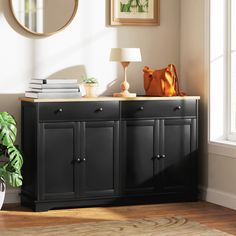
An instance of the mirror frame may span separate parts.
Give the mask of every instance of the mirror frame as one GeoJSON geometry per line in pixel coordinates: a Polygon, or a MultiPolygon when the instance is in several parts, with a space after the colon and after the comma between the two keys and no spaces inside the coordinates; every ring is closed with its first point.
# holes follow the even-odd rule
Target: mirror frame
{"type": "Polygon", "coordinates": [[[75,4],[73,12],[71,16],[68,21],[67,21],[65,25],[64,25],[60,28],[57,30],[53,32],[44,33],[40,33],[32,31],[31,30],[20,23],[15,14],[13,8],[13,1],[15,0],[9,0],[10,13],[11,12],[13,16],[13,17],[17,24],[20,28],[33,35],[38,36],[50,36],[55,34],[63,30],[64,29],[71,23],[75,16],[77,12],[79,3],[79,0],[74,0],[75,4]]]}

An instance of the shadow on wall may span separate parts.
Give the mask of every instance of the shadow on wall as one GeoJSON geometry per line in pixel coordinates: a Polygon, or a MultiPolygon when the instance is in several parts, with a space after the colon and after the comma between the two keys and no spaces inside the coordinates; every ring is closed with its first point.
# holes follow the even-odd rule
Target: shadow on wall
{"type": "MultiPolygon", "coordinates": [[[[87,76],[87,72],[85,66],[83,65],[78,65],[66,68],[65,68],[59,71],[55,72],[47,77],[47,78],[54,79],[77,79],[78,81],[78,83],[82,83],[82,77],[85,76],[85,77],[87,76]]],[[[122,81],[117,79],[115,79],[105,86],[107,87],[106,88],[104,92],[98,95],[103,96],[112,96],[114,92],[119,92],[121,91],[120,86],[122,81]]],[[[120,72],[121,74],[121,69],[120,72]]],[[[119,75],[121,76],[120,73],[119,75]]]]}
{"type": "Polygon", "coordinates": [[[120,85],[121,85],[121,81],[117,79],[114,80],[107,84],[105,91],[101,94],[99,95],[102,96],[113,96],[113,93],[118,92],[122,91],[121,90],[120,85]]]}
{"type": "Polygon", "coordinates": [[[23,94],[0,94],[0,110],[1,112],[5,111],[13,115],[17,123],[17,127],[18,133],[16,143],[20,145],[21,129],[21,113],[20,108],[21,110],[21,104],[19,100],[19,97],[23,97],[25,95],[23,94]]]}
{"type": "MultiPolygon", "coordinates": [[[[47,77],[47,78],[52,79],[77,79],[78,83],[81,84],[82,82],[82,77],[84,76],[86,77],[87,75],[86,70],[84,65],[78,65],[74,66],[62,69],[62,70],[55,72],[47,77]]],[[[85,93],[83,86],[80,86],[80,90],[82,93],[83,96],[85,93]]]]}
{"type": "Polygon", "coordinates": [[[47,77],[48,78],[53,79],[51,78],[59,79],[57,78],[64,79],[77,79],[79,83],[82,82],[82,77],[85,76],[86,76],[86,70],[84,65],[76,65],[76,66],[65,68],[59,71],[55,72],[47,77]]]}

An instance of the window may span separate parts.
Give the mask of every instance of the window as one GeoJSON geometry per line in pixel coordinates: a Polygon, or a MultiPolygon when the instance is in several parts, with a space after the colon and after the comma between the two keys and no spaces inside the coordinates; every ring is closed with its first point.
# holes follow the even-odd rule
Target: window
{"type": "Polygon", "coordinates": [[[210,140],[212,141],[223,140],[236,141],[236,0],[210,0],[210,140]]]}

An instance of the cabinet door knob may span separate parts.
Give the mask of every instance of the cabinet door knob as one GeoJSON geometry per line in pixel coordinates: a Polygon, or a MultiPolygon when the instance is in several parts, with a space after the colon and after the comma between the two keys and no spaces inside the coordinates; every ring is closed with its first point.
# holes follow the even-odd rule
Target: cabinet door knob
{"type": "Polygon", "coordinates": [[[79,159],[78,157],[76,160],[77,163],[80,163],[81,161],[80,157],[79,159]]]}
{"type": "Polygon", "coordinates": [[[175,106],[175,110],[181,110],[182,108],[180,105],[176,107],[175,106]]]}
{"type": "Polygon", "coordinates": [[[144,107],[142,106],[138,108],[140,109],[138,110],[143,111],[144,109],[144,107]]]}
{"type": "Polygon", "coordinates": [[[157,157],[156,158],[159,160],[161,157],[159,154],[155,156],[157,157]]]}
{"type": "Polygon", "coordinates": [[[96,110],[98,112],[102,112],[103,110],[103,108],[101,107],[96,110]]]}
{"type": "Polygon", "coordinates": [[[82,157],[82,161],[85,162],[86,160],[85,156],[83,159],[82,157]]]}
{"type": "Polygon", "coordinates": [[[165,158],[167,156],[165,155],[161,155],[161,158],[165,158]]]}
{"type": "Polygon", "coordinates": [[[55,113],[62,113],[64,111],[62,110],[64,109],[60,108],[56,110],[55,113]]]}

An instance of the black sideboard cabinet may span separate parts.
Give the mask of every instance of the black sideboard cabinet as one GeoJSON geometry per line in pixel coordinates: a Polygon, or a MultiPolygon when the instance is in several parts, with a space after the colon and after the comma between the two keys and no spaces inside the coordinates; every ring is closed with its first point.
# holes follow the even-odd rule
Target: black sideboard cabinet
{"type": "Polygon", "coordinates": [[[86,101],[64,102],[32,102],[22,100],[22,148],[24,155],[23,175],[24,181],[21,194],[21,203],[25,206],[29,206],[36,211],[44,211],[55,208],[106,205],[192,201],[197,200],[197,180],[198,120],[198,99],[183,99],[179,98],[167,100],[144,100],[136,100],[86,101]]]}

